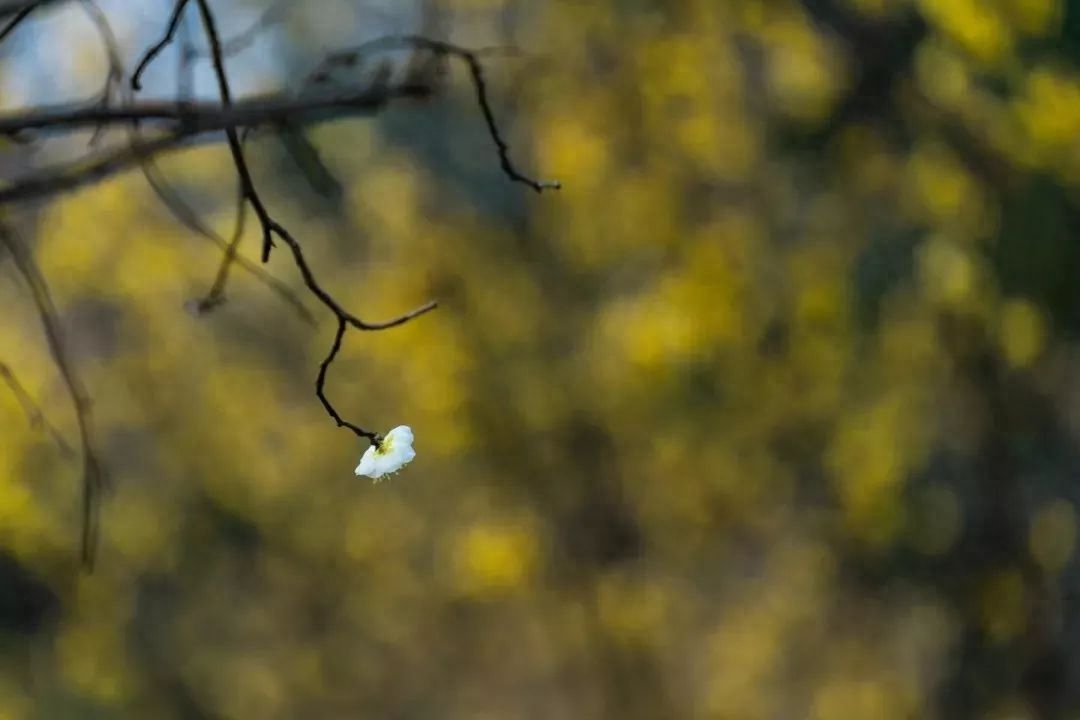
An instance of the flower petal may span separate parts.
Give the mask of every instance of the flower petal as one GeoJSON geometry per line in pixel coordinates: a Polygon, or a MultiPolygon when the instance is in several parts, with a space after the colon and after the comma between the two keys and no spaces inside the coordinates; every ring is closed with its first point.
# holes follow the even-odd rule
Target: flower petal
{"type": "Polygon", "coordinates": [[[414,437],[410,427],[403,425],[394,428],[386,433],[378,447],[373,444],[365,451],[355,471],[356,475],[366,475],[378,482],[380,477],[398,472],[403,467],[415,458],[416,453],[412,446],[414,437]]]}
{"type": "Polygon", "coordinates": [[[377,466],[377,458],[374,445],[371,445],[364,453],[359,464],[354,471],[357,476],[366,475],[373,478],[381,477],[382,473],[377,466]]]}
{"type": "Polygon", "coordinates": [[[393,447],[397,447],[399,444],[411,447],[414,440],[413,432],[409,426],[405,425],[401,425],[394,428],[387,433],[383,442],[390,442],[393,447]]]}

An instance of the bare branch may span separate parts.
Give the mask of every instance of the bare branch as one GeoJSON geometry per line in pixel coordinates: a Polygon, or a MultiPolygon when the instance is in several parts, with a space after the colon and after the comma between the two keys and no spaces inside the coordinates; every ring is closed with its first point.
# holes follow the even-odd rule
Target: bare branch
{"type": "MultiPolygon", "coordinates": [[[[228,58],[239,54],[253,45],[258,35],[271,25],[280,21],[291,4],[286,0],[277,0],[263,11],[259,18],[248,27],[234,36],[221,42],[222,54],[228,58]]],[[[192,59],[204,59],[212,57],[209,49],[192,49],[191,55],[192,59]]]]}
{"type": "Polygon", "coordinates": [[[345,332],[349,326],[365,331],[374,331],[387,329],[398,326],[435,309],[437,305],[436,301],[431,301],[409,312],[391,320],[375,323],[366,322],[345,310],[316,280],[303,254],[301,246],[287,230],[275,222],[271,228],[288,246],[292,252],[305,284],[337,318],[337,325],[335,336],[329,354],[321,364],[316,383],[316,394],[326,411],[339,427],[346,427],[358,436],[366,438],[373,443],[378,443],[378,435],[343,419],[330,402],[325,393],[325,383],[328,370],[340,349],[345,332]]]}
{"type": "Polygon", "coordinates": [[[100,495],[107,489],[107,481],[98,458],[92,428],[90,398],[66,352],[60,321],[47,284],[36,265],[29,250],[24,247],[10,226],[0,224],[0,238],[11,254],[18,272],[28,285],[42,324],[50,354],[64,382],[75,410],[79,430],[83,461],[83,488],[81,545],[83,566],[91,571],[94,564],[99,536],[100,495]]]}
{"type": "Polygon", "coordinates": [[[66,456],[74,456],[75,451],[56,427],[49,423],[44,414],[20,382],[7,363],[0,361],[0,377],[7,385],[21,406],[29,424],[33,429],[46,431],[66,456]]]}
{"type": "Polygon", "coordinates": [[[559,189],[562,185],[557,181],[536,180],[519,171],[509,157],[509,146],[502,135],[490,104],[480,55],[492,52],[504,52],[499,48],[489,48],[477,51],[468,49],[443,41],[416,35],[382,36],[359,46],[330,54],[310,77],[315,80],[324,75],[326,71],[336,65],[354,66],[363,54],[382,49],[405,47],[427,50],[441,56],[454,57],[464,62],[470,74],[478,102],[490,136],[497,149],[502,170],[511,180],[527,185],[537,192],[550,189],[559,189]]]}
{"type": "MultiPolygon", "coordinates": [[[[308,95],[298,98],[278,94],[259,97],[224,106],[212,103],[145,102],[119,109],[92,107],[77,109],[69,107],[50,108],[0,117],[0,135],[16,135],[28,130],[65,129],[142,121],[165,121],[173,125],[173,133],[184,136],[224,130],[235,136],[235,129],[280,124],[300,125],[336,117],[342,112],[376,112],[393,99],[427,96],[431,89],[425,82],[398,85],[376,84],[359,92],[342,95],[308,95]]],[[[416,47],[458,58],[467,64],[488,132],[497,149],[502,169],[511,180],[525,184],[538,192],[561,187],[559,182],[534,179],[520,172],[509,157],[509,147],[499,128],[489,101],[482,65],[477,53],[451,44],[416,36],[390,36],[330,55],[310,77],[316,78],[329,67],[356,61],[361,54],[385,48],[416,47]]]]}
{"type": "Polygon", "coordinates": [[[38,6],[35,2],[27,5],[16,13],[14,17],[0,30],[0,44],[24,21],[29,17],[38,6]]]}
{"type": "Polygon", "coordinates": [[[130,83],[133,90],[138,91],[142,89],[141,75],[153,61],[173,40],[182,20],[183,12],[186,8],[188,0],[177,0],[167,25],[166,31],[160,40],[147,50],[133,72],[130,83]]]}
{"type": "MultiPolygon", "coordinates": [[[[201,314],[223,304],[225,286],[231,265],[235,262],[273,290],[287,302],[306,323],[315,325],[314,318],[293,291],[259,266],[237,255],[236,249],[244,228],[244,202],[242,193],[238,200],[237,216],[231,241],[227,241],[200,221],[196,212],[175,193],[159,171],[152,158],[141,158],[140,167],[148,184],[162,202],[181,223],[197,234],[219,245],[225,253],[209,294],[195,303],[196,310],[201,314]]],[[[82,6],[98,31],[107,54],[109,67],[101,97],[101,107],[108,107],[114,88],[124,92],[123,80],[125,73],[118,42],[105,16],[93,0],[81,0],[82,6]]],[[[140,141],[138,122],[133,120],[129,128],[129,138],[133,146],[140,141]]],[[[91,140],[91,145],[105,127],[99,123],[91,140]]],[[[123,99],[125,106],[133,103],[130,94],[125,94],[123,99]]]]}
{"type": "MultiPolygon", "coordinates": [[[[326,397],[324,390],[326,374],[339,349],[348,325],[364,330],[379,330],[396,326],[435,308],[436,304],[432,302],[400,317],[383,323],[369,323],[348,312],[327,292],[319,285],[306,261],[299,243],[283,226],[271,218],[254,185],[243,151],[243,145],[235,123],[225,126],[226,136],[241,183],[241,194],[257,215],[263,232],[262,259],[264,263],[268,261],[275,234],[289,245],[306,286],[336,315],[338,327],[330,354],[321,365],[316,387],[317,395],[331,416],[339,426],[347,427],[358,435],[376,442],[376,434],[343,420],[326,397]]],[[[224,53],[214,17],[207,0],[195,0],[207,37],[223,111],[232,108],[231,90],[224,66],[224,53]]],[[[140,63],[132,80],[132,87],[138,90],[140,74],[163,48],[172,41],[178,27],[180,18],[189,0],[177,0],[172,17],[162,40],[155,44],[140,63]]],[[[220,294],[240,238],[238,231],[229,246],[210,297],[220,294]]]]}
{"type": "Polygon", "coordinates": [[[57,4],[63,0],[8,0],[5,2],[0,2],[0,18],[8,17],[13,15],[20,14],[28,10],[42,9],[49,5],[57,4]]]}
{"type": "MultiPolygon", "coordinates": [[[[225,130],[228,145],[242,185],[244,197],[256,213],[263,231],[262,261],[267,263],[273,242],[269,227],[271,218],[255,187],[235,126],[227,126],[225,130]]],[[[201,21],[209,43],[212,63],[222,105],[226,108],[232,105],[232,94],[224,63],[224,57],[214,15],[207,0],[194,0],[198,8],[201,21]]],[[[172,42],[189,0],[177,0],[165,33],[161,40],[150,48],[138,65],[132,77],[131,85],[134,90],[141,89],[141,74],[161,51],[172,42]]]]}
{"type": "Polygon", "coordinates": [[[229,249],[238,243],[243,231],[243,204],[237,208],[238,214],[228,241],[201,220],[198,215],[168,184],[154,161],[147,159],[142,166],[143,174],[148,183],[173,216],[188,229],[218,246],[223,254],[215,279],[206,296],[194,301],[193,307],[198,314],[206,313],[219,306],[225,301],[224,290],[229,273],[227,267],[235,264],[265,285],[291,307],[299,318],[308,325],[316,325],[315,318],[303,302],[289,286],[257,264],[229,249]]]}
{"type": "MultiPolygon", "coordinates": [[[[244,196],[258,217],[263,232],[262,263],[268,262],[272,246],[271,219],[269,213],[257,191],[243,152],[243,147],[237,131],[234,127],[225,129],[227,140],[242,185],[244,196]]],[[[212,62],[223,106],[227,107],[232,104],[231,90],[226,73],[220,39],[216,26],[216,21],[209,6],[209,0],[195,0],[209,42],[212,62]]],[[[178,0],[178,4],[187,1],[178,0]]]]}
{"type": "MultiPolygon", "coordinates": [[[[97,30],[100,36],[107,55],[108,67],[103,85],[97,103],[101,107],[108,107],[111,103],[114,90],[121,87],[124,73],[123,62],[120,56],[119,45],[107,19],[94,0],[81,0],[80,5],[97,30]]],[[[92,147],[96,145],[105,129],[103,125],[98,125],[91,137],[88,144],[92,147]]]]}
{"type": "Polygon", "coordinates": [[[0,135],[14,135],[30,130],[59,130],[68,131],[100,125],[123,125],[133,122],[164,121],[168,130],[183,137],[235,129],[251,128],[282,123],[305,124],[339,117],[342,113],[371,114],[395,99],[420,96],[426,88],[414,85],[382,86],[340,96],[311,96],[300,98],[282,94],[263,95],[238,102],[227,107],[211,102],[193,102],[180,105],[171,101],[142,101],[127,107],[113,108],[94,106],[73,108],[68,105],[40,108],[0,116],[0,135]]]}
{"type": "MultiPolygon", "coordinates": [[[[194,303],[195,311],[204,315],[225,302],[224,292],[232,265],[237,264],[266,285],[290,305],[301,319],[310,325],[316,325],[315,318],[295,293],[285,284],[256,264],[237,254],[245,225],[245,195],[242,181],[238,181],[236,207],[236,217],[231,238],[227,240],[202,222],[195,211],[169,186],[152,158],[145,157],[140,164],[144,177],[162,202],[179,221],[194,232],[218,245],[223,251],[223,256],[209,293],[194,303]]],[[[188,64],[182,62],[179,70],[178,91],[182,97],[186,90],[184,86],[190,79],[190,74],[186,72],[188,64]]],[[[133,145],[139,138],[138,122],[133,122],[131,128],[133,145]]],[[[188,57],[189,48],[184,47],[184,60],[188,57]]]]}
{"type": "Polygon", "coordinates": [[[342,341],[348,326],[346,320],[339,316],[335,335],[329,353],[320,365],[316,381],[316,394],[326,411],[339,427],[346,427],[360,437],[364,437],[377,444],[377,433],[366,430],[343,419],[333,406],[325,394],[325,385],[327,373],[330,365],[336,357],[341,347],[342,341]]]}
{"type": "MultiPolygon", "coordinates": [[[[253,209],[262,229],[262,262],[267,262],[276,237],[288,246],[306,288],[333,314],[337,322],[333,341],[316,377],[316,395],[335,423],[376,444],[380,436],[343,418],[327,397],[325,387],[330,366],[339,354],[347,330],[376,331],[396,327],[436,308],[434,300],[391,320],[370,323],[347,310],[317,280],[297,239],[270,214],[255,186],[245,154],[245,137],[258,126],[296,127],[342,116],[375,113],[393,99],[430,97],[442,73],[441,58],[453,57],[466,64],[487,131],[495,146],[504,175],[539,192],[560,187],[558,182],[535,179],[520,171],[510,157],[510,148],[495,118],[480,57],[484,51],[473,51],[442,41],[414,35],[386,37],[327,56],[297,96],[278,94],[234,101],[224,58],[243,49],[286,5],[279,2],[243,33],[223,43],[209,0],[175,0],[162,37],[145,51],[128,83],[131,94],[141,89],[143,72],[176,39],[191,2],[197,7],[218,89],[220,103],[190,102],[184,94],[191,60],[199,55],[182,39],[178,102],[135,101],[127,95],[120,107],[111,107],[114,87],[123,85],[123,65],[110,27],[92,0],[82,0],[109,53],[109,72],[99,99],[88,106],[36,109],[0,117],[0,136],[19,137],[30,131],[72,131],[92,126],[95,140],[105,128],[121,124],[129,129],[128,146],[106,150],[71,164],[49,168],[0,189],[0,205],[64,192],[138,165],[154,191],[182,224],[222,246],[224,254],[210,292],[196,305],[203,312],[221,304],[232,264],[237,262],[269,283],[277,282],[237,254],[248,204],[253,209]],[[232,236],[227,241],[203,223],[196,212],[169,188],[153,160],[162,154],[189,146],[204,136],[224,132],[238,177],[237,217],[232,236]],[[389,83],[390,68],[382,63],[363,89],[355,89],[360,79],[346,83],[344,91],[328,92],[324,82],[336,69],[355,75],[366,53],[399,47],[412,48],[423,60],[398,83],[389,83]],[[141,123],[157,125],[157,133],[145,138],[140,134],[141,123]]],[[[89,402],[64,353],[55,314],[43,279],[11,233],[0,228],[34,294],[53,356],[67,384],[79,418],[84,460],[83,560],[91,566],[96,549],[98,495],[105,485],[92,443],[89,418],[89,402]]],[[[13,21],[4,27],[0,41],[39,4],[22,2],[13,21]]],[[[295,299],[283,285],[273,285],[284,297],[295,299]]],[[[299,311],[307,313],[297,299],[299,311]]]]}
{"type": "Polygon", "coordinates": [[[176,133],[169,133],[125,147],[104,152],[88,159],[47,169],[34,176],[22,179],[0,190],[0,206],[47,197],[84,187],[131,168],[147,157],[153,157],[182,148],[189,136],[176,133]]]}
{"type": "Polygon", "coordinates": [[[237,210],[233,233],[225,246],[223,256],[211,287],[206,296],[199,301],[199,308],[201,312],[207,312],[224,302],[224,293],[232,265],[238,257],[237,253],[240,241],[242,240],[246,217],[243,188],[239,185],[237,193],[237,210]]]}
{"type": "Polygon", "coordinates": [[[483,73],[483,67],[475,53],[456,46],[422,37],[411,36],[404,38],[409,43],[460,58],[466,63],[472,78],[478,102],[490,135],[496,146],[504,173],[512,180],[525,184],[537,192],[541,192],[546,189],[559,189],[562,185],[557,181],[536,180],[519,172],[509,157],[509,145],[502,137],[488,98],[486,84],[483,73]]]}
{"type": "Polygon", "coordinates": [[[327,291],[323,289],[315,278],[303,254],[300,244],[285,228],[275,221],[271,221],[271,231],[287,243],[293,254],[295,262],[307,287],[338,318],[359,330],[368,331],[385,330],[402,324],[437,307],[437,303],[433,301],[427,303],[405,314],[387,321],[377,322],[365,321],[345,310],[327,291]]]}
{"type": "Polygon", "coordinates": [[[145,103],[133,108],[92,108],[75,111],[51,109],[43,112],[0,118],[0,135],[16,134],[29,127],[85,127],[99,123],[120,124],[146,118],[169,119],[177,122],[174,128],[147,139],[140,139],[125,147],[109,150],[79,161],[49,168],[0,189],[0,205],[46,197],[80,188],[131,168],[145,159],[187,147],[196,136],[216,132],[228,127],[252,127],[279,122],[300,125],[339,116],[342,112],[365,113],[376,111],[392,99],[409,96],[415,89],[408,87],[373,89],[346,97],[297,99],[278,96],[254,100],[225,109],[213,104],[198,104],[180,107],[167,103],[145,103]]]}

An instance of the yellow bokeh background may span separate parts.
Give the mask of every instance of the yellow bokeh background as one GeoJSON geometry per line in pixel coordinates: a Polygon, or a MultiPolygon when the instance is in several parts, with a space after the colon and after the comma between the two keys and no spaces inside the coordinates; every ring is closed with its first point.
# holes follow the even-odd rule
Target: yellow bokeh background
{"type": "MultiPolygon", "coordinates": [[[[325,289],[366,320],[385,320],[434,298],[440,309],[391,331],[347,334],[326,386],[343,417],[379,432],[410,424],[418,457],[401,474],[375,486],[351,472],[367,444],[332,423],[314,395],[315,376],[333,338],[334,320],[305,289],[281,242],[265,269],[300,295],[319,321],[312,327],[254,276],[234,267],[223,305],[200,317],[184,308],[208,289],[221,253],[171,216],[136,170],[34,206],[5,208],[49,282],[75,363],[91,395],[99,448],[112,488],[102,508],[99,561],[93,574],[78,568],[80,480],[76,422],[24,284],[0,254],[0,359],[76,453],[65,452],[4,385],[0,397],[0,718],[255,718],[920,718],[1073,717],[1080,713],[1075,589],[1080,417],[1076,228],[1080,227],[1080,5],[1062,0],[445,1],[426,4],[451,40],[520,50],[484,56],[491,101],[518,168],[564,186],[539,195],[503,176],[466,73],[456,66],[436,97],[310,128],[306,135],[343,191],[321,198],[270,131],[247,144],[255,180],[272,214],[296,236],[325,289]]],[[[233,224],[234,168],[224,145],[211,143],[163,159],[162,172],[223,236],[233,224]]],[[[321,13],[298,6],[268,30],[303,58],[354,40],[344,29],[369,11],[336,1],[321,13]]],[[[274,87],[268,53],[240,56],[261,87],[274,87]]],[[[240,252],[257,262],[259,234],[252,217],[240,252]]],[[[123,36],[135,58],[151,35],[123,36]]],[[[265,5],[234,2],[247,18],[265,5]]]]}

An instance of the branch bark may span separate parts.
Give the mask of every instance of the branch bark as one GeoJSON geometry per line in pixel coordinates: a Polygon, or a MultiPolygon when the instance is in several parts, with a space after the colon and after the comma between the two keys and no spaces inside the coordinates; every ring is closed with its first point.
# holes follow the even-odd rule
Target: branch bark
{"type": "MultiPolygon", "coordinates": [[[[509,147],[497,123],[490,103],[479,51],[472,51],[441,41],[419,36],[390,36],[330,54],[297,95],[281,93],[234,100],[224,64],[228,51],[220,36],[209,0],[175,0],[161,38],[145,52],[118,107],[114,105],[114,88],[122,86],[124,72],[112,30],[92,0],[83,0],[109,52],[110,72],[98,100],[89,105],[36,108],[0,116],[0,136],[21,141],[45,134],[92,130],[93,154],[80,160],[43,169],[0,188],[0,206],[45,198],[95,182],[140,165],[149,183],[182,223],[224,245],[225,254],[212,290],[205,300],[205,310],[221,302],[231,264],[240,262],[237,250],[243,235],[243,209],[250,204],[263,229],[262,260],[266,262],[275,237],[289,248],[305,287],[335,316],[336,330],[329,353],[320,365],[315,384],[316,396],[335,423],[376,444],[380,435],[342,418],[325,393],[326,377],[348,330],[375,331],[396,327],[436,308],[434,300],[386,322],[369,322],[348,310],[321,285],[308,263],[300,242],[272,216],[258,194],[245,157],[244,139],[254,128],[280,126],[295,128],[341,117],[373,114],[395,99],[426,98],[434,92],[435,81],[421,73],[410,73],[404,81],[391,85],[388,70],[361,89],[334,90],[325,84],[331,71],[344,69],[350,80],[364,54],[389,48],[410,48],[419,53],[459,59],[467,67],[482,116],[506,177],[539,192],[560,187],[559,183],[534,179],[519,171],[510,158],[509,147]],[[229,242],[206,228],[193,211],[171,197],[151,162],[157,156],[209,140],[218,140],[223,132],[230,148],[239,180],[238,221],[229,242]],[[182,27],[183,13],[193,2],[197,8],[218,87],[219,102],[189,102],[182,96],[171,102],[133,100],[132,94],[140,89],[142,71],[171,44],[182,27]],[[96,142],[103,130],[118,126],[129,130],[127,144],[98,150],[96,142]],[[143,126],[149,126],[151,134],[142,136],[143,126]]],[[[107,483],[93,443],[89,398],[66,354],[58,317],[45,280],[12,229],[0,223],[0,241],[7,245],[36,302],[53,360],[67,385],[78,419],[83,452],[83,562],[90,568],[96,556],[99,502],[107,483]]],[[[57,0],[0,0],[0,19],[10,19],[0,30],[0,42],[34,11],[57,0]]],[[[19,387],[8,373],[9,385],[17,392],[19,387]]],[[[191,51],[182,46],[185,59],[191,51]]]]}

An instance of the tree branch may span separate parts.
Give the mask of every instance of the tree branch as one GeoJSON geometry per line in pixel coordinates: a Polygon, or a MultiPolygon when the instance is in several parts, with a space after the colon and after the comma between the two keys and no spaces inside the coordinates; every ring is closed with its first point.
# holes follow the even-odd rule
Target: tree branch
{"type": "Polygon", "coordinates": [[[19,403],[31,427],[36,430],[43,430],[49,434],[65,455],[74,457],[75,451],[56,427],[49,423],[44,414],[20,382],[8,364],[0,361],[0,377],[8,387],[19,403]]]}
{"type": "Polygon", "coordinates": [[[513,181],[527,185],[537,192],[550,189],[559,189],[562,185],[557,181],[536,180],[519,171],[509,157],[509,146],[502,135],[490,104],[480,55],[491,50],[470,50],[451,43],[417,35],[396,35],[378,38],[356,47],[333,53],[324,60],[312,75],[315,80],[337,66],[351,67],[366,53],[378,50],[405,47],[429,51],[437,55],[456,58],[464,62],[468,70],[488,132],[497,149],[501,167],[506,175],[513,181]]]}
{"type": "MultiPolygon", "coordinates": [[[[235,254],[244,228],[244,199],[241,191],[237,201],[237,215],[231,240],[227,241],[200,220],[197,213],[170,187],[152,158],[141,158],[139,166],[149,186],[177,220],[193,232],[217,244],[223,251],[223,257],[209,293],[195,302],[196,313],[203,314],[224,303],[224,291],[231,266],[235,263],[275,292],[293,308],[303,321],[314,326],[315,319],[291,289],[259,266],[235,254]]],[[[108,69],[101,97],[101,106],[108,108],[114,87],[123,93],[125,72],[118,42],[106,17],[93,0],[81,0],[81,6],[97,29],[108,58],[108,69]]],[[[140,141],[139,124],[133,120],[128,129],[130,142],[134,144],[140,141]]],[[[123,104],[130,106],[133,101],[130,91],[122,96],[123,104]]],[[[105,127],[99,123],[91,140],[92,145],[105,127]]]]}
{"type": "Polygon", "coordinates": [[[7,2],[0,2],[0,18],[23,13],[29,10],[34,10],[54,4],[58,4],[64,0],[7,0],[7,2]]]}
{"type": "MultiPolygon", "coordinates": [[[[344,113],[373,114],[395,99],[426,97],[431,88],[424,82],[397,85],[377,84],[360,91],[346,94],[321,93],[296,97],[278,94],[260,96],[224,106],[214,103],[143,102],[122,108],[93,107],[75,108],[68,106],[40,109],[0,117],[0,135],[19,135],[31,130],[71,130],[83,127],[130,123],[134,121],[163,121],[178,138],[219,131],[233,132],[237,129],[285,123],[296,126],[335,118],[344,113]]],[[[489,135],[496,146],[503,171],[511,180],[525,184],[538,192],[561,187],[558,182],[533,179],[518,170],[509,157],[509,147],[499,128],[489,101],[486,82],[478,53],[451,44],[416,36],[387,36],[357,47],[329,55],[314,73],[313,78],[335,66],[353,64],[362,53],[397,47],[414,47],[458,58],[466,63],[489,135]]]]}
{"type": "Polygon", "coordinates": [[[320,365],[316,381],[316,394],[326,411],[339,427],[345,427],[351,430],[358,436],[367,438],[371,443],[377,443],[377,435],[343,419],[333,406],[325,394],[325,385],[327,373],[330,365],[336,357],[341,347],[344,336],[348,326],[346,320],[339,315],[335,335],[329,353],[320,365]]]}
{"type": "Polygon", "coordinates": [[[166,129],[179,135],[190,136],[234,129],[253,128],[286,122],[303,124],[334,119],[345,113],[367,115],[379,110],[392,100],[424,95],[427,86],[405,85],[401,86],[370,88],[346,95],[305,97],[299,98],[279,93],[253,97],[225,107],[213,102],[193,102],[181,104],[171,101],[142,101],[120,108],[92,106],[74,108],[69,105],[38,108],[28,111],[0,115],[0,135],[19,135],[31,130],[54,130],[69,131],[101,125],[123,125],[133,122],[161,121],[167,124],[166,129]]]}
{"type": "MultiPolygon", "coordinates": [[[[262,258],[264,263],[268,261],[274,234],[283,239],[290,248],[306,285],[319,300],[334,313],[338,321],[338,327],[330,353],[321,365],[316,384],[317,396],[336,423],[375,443],[377,435],[345,420],[336,411],[325,395],[325,378],[330,365],[336,356],[348,325],[363,330],[380,330],[396,326],[435,308],[437,303],[431,302],[411,312],[389,321],[378,323],[369,323],[348,312],[327,292],[319,285],[306,261],[299,243],[285,228],[270,216],[255,187],[243,153],[243,146],[235,122],[224,126],[226,136],[241,183],[242,197],[253,207],[263,231],[262,258]]],[[[224,56],[214,17],[207,0],[194,0],[198,7],[209,45],[211,59],[218,85],[222,111],[229,111],[233,106],[231,92],[224,65],[224,56]]],[[[131,82],[133,89],[139,89],[141,74],[149,64],[174,38],[183,12],[190,0],[177,0],[173,13],[163,38],[150,49],[139,64],[131,82]]],[[[504,169],[513,169],[506,157],[506,145],[501,141],[486,101],[482,76],[475,72],[474,77],[489,126],[497,140],[504,169]]],[[[224,283],[240,237],[239,231],[230,244],[214,287],[219,292],[224,283]]],[[[524,177],[514,173],[510,175],[514,180],[524,177]]],[[[378,91],[384,92],[383,85],[377,85],[378,91]]],[[[213,289],[210,297],[216,295],[213,289]]]]}
{"type": "Polygon", "coordinates": [[[133,72],[130,83],[133,90],[138,92],[142,89],[141,75],[153,61],[173,40],[182,20],[183,12],[186,8],[188,0],[178,0],[175,4],[164,34],[161,39],[147,50],[133,72]]]}
{"type": "MultiPolygon", "coordinates": [[[[306,288],[333,314],[337,322],[333,341],[316,377],[316,395],[335,424],[377,444],[379,435],[342,418],[325,393],[327,375],[348,330],[375,331],[396,327],[436,308],[434,300],[388,321],[369,322],[346,310],[317,280],[297,239],[271,215],[257,191],[244,152],[245,134],[262,125],[295,127],[342,116],[375,113],[393,99],[430,96],[435,81],[412,72],[403,83],[389,84],[389,71],[381,74],[364,89],[328,92],[324,82],[332,69],[353,73],[365,53],[401,46],[463,61],[467,67],[486,128],[496,148],[501,169],[509,179],[540,192],[561,187],[558,182],[533,179],[519,170],[510,157],[510,148],[499,127],[490,102],[479,51],[471,51],[449,43],[419,36],[391,36],[328,55],[298,97],[281,94],[234,100],[225,66],[225,55],[245,46],[270,13],[226,49],[208,0],[176,0],[161,38],[143,54],[129,82],[131,94],[141,89],[143,72],[175,39],[191,1],[198,10],[218,88],[220,103],[135,101],[129,95],[119,107],[111,107],[113,83],[122,85],[123,68],[110,27],[91,0],[82,1],[97,25],[109,55],[109,74],[99,100],[90,106],[42,108],[0,116],[0,136],[22,137],[31,132],[68,132],[93,127],[92,143],[109,126],[122,125],[130,129],[128,146],[105,150],[76,162],[50,168],[0,189],[0,205],[48,196],[77,188],[138,165],[152,188],[182,224],[222,245],[225,253],[211,290],[197,308],[205,311],[221,303],[231,264],[245,261],[236,254],[243,232],[244,208],[250,204],[259,220],[263,235],[262,260],[267,262],[275,237],[287,244],[306,288]],[[225,135],[238,176],[238,215],[232,238],[227,241],[205,226],[192,209],[170,191],[152,161],[161,154],[189,146],[200,138],[221,131],[225,135]],[[159,125],[158,132],[147,139],[139,133],[140,123],[159,125]]],[[[99,495],[106,485],[93,445],[89,400],[64,351],[58,319],[43,278],[9,229],[0,225],[0,230],[33,294],[54,361],[66,383],[78,416],[84,458],[83,561],[90,568],[97,548],[99,495]]],[[[0,41],[36,8],[53,0],[19,3],[14,18],[0,32],[0,41]]],[[[194,56],[184,45],[181,69],[194,56]]],[[[0,18],[13,14],[4,11],[12,5],[0,7],[0,18]]]]}
{"type": "Polygon", "coordinates": [[[372,89],[346,97],[298,99],[278,96],[256,99],[227,108],[205,103],[183,106],[168,103],[148,102],[125,108],[50,109],[0,118],[0,135],[15,135],[32,128],[70,128],[122,124],[144,119],[172,120],[173,127],[150,138],[134,141],[127,146],[103,151],[87,159],[52,167],[0,189],[0,205],[43,198],[80,188],[131,168],[143,160],[188,146],[194,138],[230,128],[251,128],[283,122],[301,125],[339,117],[344,113],[367,113],[377,111],[392,99],[410,96],[416,89],[407,87],[372,89]]]}
{"type": "MultiPolygon", "coordinates": [[[[228,145],[236,167],[246,201],[256,213],[263,231],[262,262],[267,263],[273,243],[270,228],[271,218],[256,188],[244,155],[242,146],[235,126],[227,126],[225,130],[228,145]]],[[[216,25],[216,20],[207,0],[194,0],[209,43],[211,58],[222,106],[226,108],[232,105],[232,94],[225,67],[220,37],[216,25]]],[[[149,49],[132,76],[131,85],[135,91],[141,88],[141,74],[154,58],[172,41],[189,0],[177,0],[165,34],[161,40],[149,49]]]]}
{"type": "Polygon", "coordinates": [[[539,193],[547,189],[560,189],[561,185],[558,181],[546,181],[534,179],[519,172],[509,157],[509,145],[502,137],[488,98],[486,83],[483,73],[483,67],[476,53],[442,42],[415,36],[410,36],[403,39],[417,46],[457,57],[465,62],[472,78],[477,99],[491,138],[496,146],[502,169],[511,180],[525,184],[539,193]]]}
{"type": "Polygon", "coordinates": [[[377,443],[377,433],[365,429],[343,419],[330,402],[325,393],[325,383],[328,370],[340,349],[346,330],[350,326],[363,331],[374,331],[388,329],[405,323],[436,308],[437,304],[434,300],[398,317],[384,322],[373,323],[362,320],[344,309],[316,280],[303,254],[301,246],[287,230],[275,222],[272,226],[272,231],[284,241],[293,253],[294,259],[306,286],[335,315],[337,322],[335,336],[329,354],[321,364],[316,383],[316,395],[330,416],[339,427],[346,427],[360,437],[366,438],[373,443],[377,443]]]}
{"type": "MultiPolygon", "coordinates": [[[[262,12],[258,19],[244,30],[220,43],[223,56],[230,57],[239,54],[253,45],[259,34],[273,24],[280,21],[290,4],[289,0],[277,0],[262,12]]],[[[196,59],[208,58],[212,55],[208,49],[192,49],[191,58],[196,59]]]]}
{"type": "Polygon", "coordinates": [[[28,4],[23,8],[16,12],[15,16],[0,30],[0,44],[38,7],[37,4],[28,4]]]}
{"type": "MultiPolygon", "coordinates": [[[[93,23],[99,34],[106,52],[108,69],[97,103],[100,107],[108,107],[111,103],[114,89],[121,86],[123,79],[124,72],[118,44],[106,17],[93,0],[81,0],[80,5],[89,19],[93,23]]],[[[102,125],[97,125],[89,141],[90,146],[95,146],[106,128],[102,125]]]]}
{"type": "Polygon", "coordinates": [[[65,349],[59,318],[48,287],[29,250],[24,247],[11,227],[0,223],[0,238],[11,254],[18,272],[28,285],[42,324],[50,354],[61,375],[75,410],[79,430],[83,461],[83,486],[81,552],[83,566],[91,571],[95,561],[99,536],[100,496],[107,488],[107,481],[98,458],[92,430],[91,401],[65,349]]]}

